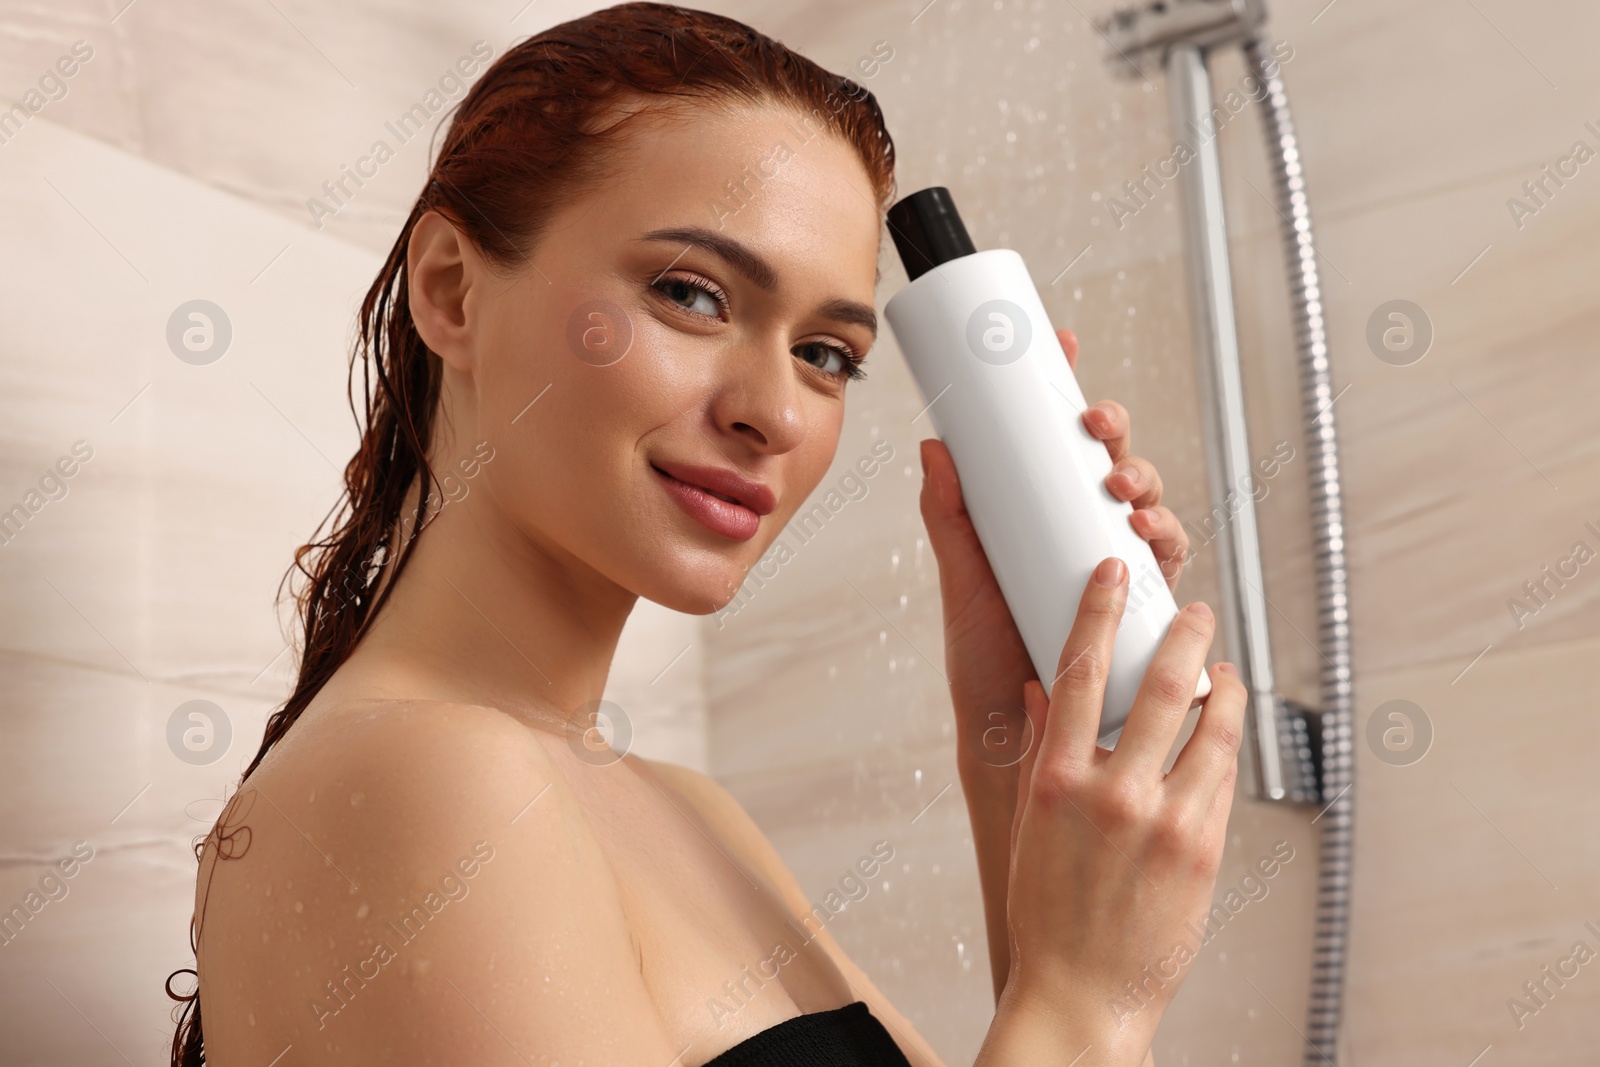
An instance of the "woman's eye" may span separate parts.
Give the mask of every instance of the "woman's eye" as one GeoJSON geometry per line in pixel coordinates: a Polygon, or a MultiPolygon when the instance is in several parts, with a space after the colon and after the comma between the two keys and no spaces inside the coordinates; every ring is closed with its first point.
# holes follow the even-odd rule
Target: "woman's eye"
{"type": "Polygon", "coordinates": [[[798,345],[794,351],[800,357],[827,374],[840,377],[855,378],[863,375],[856,360],[845,350],[837,346],[819,342],[798,345]]]}
{"type": "Polygon", "coordinates": [[[711,318],[719,317],[721,306],[714,293],[704,286],[683,278],[666,278],[657,283],[655,287],[670,301],[688,311],[711,318]]]}

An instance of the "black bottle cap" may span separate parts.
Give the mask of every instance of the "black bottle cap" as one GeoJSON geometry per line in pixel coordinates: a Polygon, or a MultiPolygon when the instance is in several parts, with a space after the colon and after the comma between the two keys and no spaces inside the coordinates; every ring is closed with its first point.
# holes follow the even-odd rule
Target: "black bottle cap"
{"type": "Polygon", "coordinates": [[[976,250],[956,209],[948,189],[944,187],[930,187],[911,194],[899,200],[886,212],[891,234],[909,279],[913,280],[942,263],[971,254],[976,250]]]}

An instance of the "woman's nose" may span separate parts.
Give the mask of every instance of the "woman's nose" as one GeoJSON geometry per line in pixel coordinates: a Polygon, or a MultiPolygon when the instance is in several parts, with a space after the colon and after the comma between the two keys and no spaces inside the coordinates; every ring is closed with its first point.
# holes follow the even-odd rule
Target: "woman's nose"
{"type": "Polygon", "coordinates": [[[762,345],[744,345],[729,355],[724,374],[717,384],[711,415],[719,431],[740,437],[759,451],[778,454],[794,449],[804,437],[801,385],[791,364],[793,357],[785,350],[762,345]]]}

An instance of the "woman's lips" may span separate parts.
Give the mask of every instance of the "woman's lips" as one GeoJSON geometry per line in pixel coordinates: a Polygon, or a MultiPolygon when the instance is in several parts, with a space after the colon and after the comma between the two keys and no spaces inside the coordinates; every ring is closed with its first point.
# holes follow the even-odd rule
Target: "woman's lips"
{"type": "Polygon", "coordinates": [[[758,531],[761,517],[755,510],[719,496],[704,488],[680,480],[652,465],[652,469],[667,492],[695,519],[714,532],[737,541],[748,541],[758,531]]]}

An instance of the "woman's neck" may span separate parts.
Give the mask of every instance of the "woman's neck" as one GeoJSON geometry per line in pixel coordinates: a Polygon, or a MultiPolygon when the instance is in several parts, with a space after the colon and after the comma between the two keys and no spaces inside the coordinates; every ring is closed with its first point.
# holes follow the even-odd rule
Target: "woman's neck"
{"type": "Polygon", "coordinates": [[[492,706],[548,725],[553,713],[570,721],[600,698],[621,631],[638,597],[567,553],[529,538],[497,509],[491,494],[476,489],[441,508],[414,533],[410,559],[365,638],[323,690],[330,700],[373,698],[427,699],[492,706]]]}

